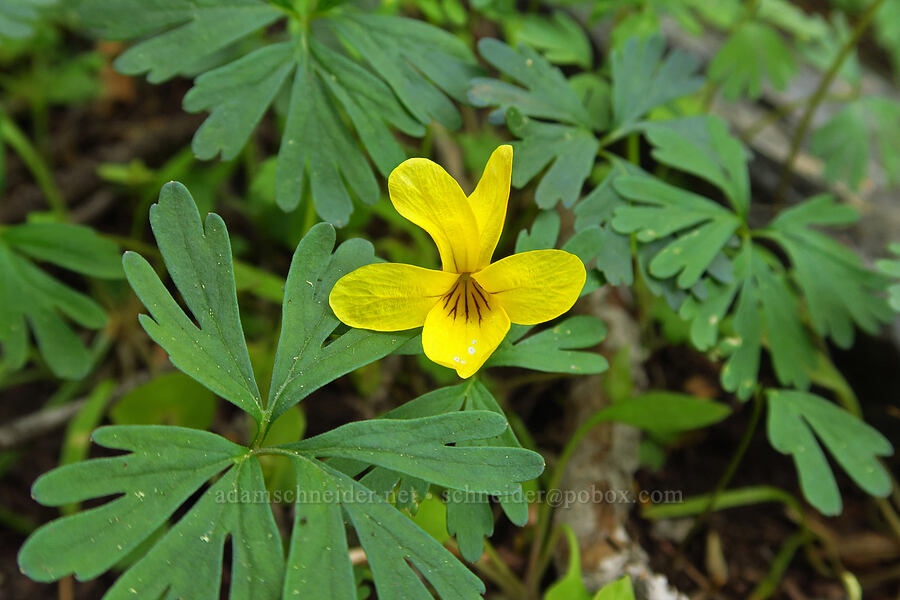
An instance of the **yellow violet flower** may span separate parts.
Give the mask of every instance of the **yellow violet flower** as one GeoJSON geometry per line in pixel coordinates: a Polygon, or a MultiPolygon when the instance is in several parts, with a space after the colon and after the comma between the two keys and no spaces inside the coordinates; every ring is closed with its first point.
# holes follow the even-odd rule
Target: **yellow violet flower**
{"type": "Polygon", "coordinates": [[[511,145],[502,145],[494,151],[474,192],[468,198],[455,180],[439,165],[422,157],[406,160],[391,173],[388,183],[390,198],[397,212],[429,233],[438,247],[442,263],[441,272],[407,264],[380,263],[364,266],[338,279],[328,299],[336,316],[349,326],[380,331],[398,331],[423,326],[422,343],[426,356],[436,363],[455,369],[460,377],[467,378],[476,373],[506,336],[511,323],[531,325],[551,320],[572,308],[585,283],[586,273],[581,259],[565,251],[552,249],[524,252],[490,263],[507,213],[513,153],[511,145]]]}

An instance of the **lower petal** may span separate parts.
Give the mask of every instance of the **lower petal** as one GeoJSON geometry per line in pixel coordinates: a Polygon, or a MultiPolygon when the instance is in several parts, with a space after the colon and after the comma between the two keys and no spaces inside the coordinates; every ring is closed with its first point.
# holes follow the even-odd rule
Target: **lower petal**
{"type": "Polygon", "coordinates": [[[337,281],[329,295],[329,304],[339,320],[352,327],[382,331],[398,331],[421,326],[425,321],[426,316],[442,295],[446,294],[458,278],[456,274],[431,270],[411,265],[392,263],[377,263],[358,268],[337,281]]]}
{"type": "Polygon", "coordinates": [[[510,319],[497,301],[484,292],[470,277],[462,276],[455,286],[431,309],[425,320],[422,337],[424,352],[429,359],[444,366],[455,369],[460,377],[467,378],[476,373],[505,337],[510,327],[510,319]]]}
{"type": "Polygon", "coordinates": [[[585,283],[586,275],[584,264],[577,256],[565,251],[552,249],[526,252],[507,257],[472,275],[475,280],[499,302],[513,323],[530,325],[548,321],[564,313],[574,305],[585,283]]]}

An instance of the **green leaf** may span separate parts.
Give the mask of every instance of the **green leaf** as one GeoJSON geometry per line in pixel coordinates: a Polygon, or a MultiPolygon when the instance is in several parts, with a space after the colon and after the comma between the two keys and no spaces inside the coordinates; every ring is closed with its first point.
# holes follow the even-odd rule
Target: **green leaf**
{"type": "Polygon", "coordinates": [[[203,224],[188,190],[180,184],[172,182],[163,187],[158,202],[151,207],[150,218],[153,231],[171,277],[197,324],[192,321],[175,301],[147,261],[135,253],[126,253],[123,261],[128,281],[150,313],[139,318],[149,336],[167,351],[173,364],[217,394],[250,414],[258,421],[262,420],[263,404],[252,370],[241,324],[236,295],[230,243],[224,222],[217,214],[211,212],[203,224]]]}
{"type": "Polygon", "coordinates": [[[25,39],[31,35],[35,24],[40,18],[41,9],[55,4],[56,0],[3,0],[0,4],[0,38],[25,39]]]}
{"type": "Polygon", "coordinates": [[[606,585],[595,594],[592,600],[635,600],[635,595],[630,577],[626,576],[606,585]]]}
{"type": "MultiPolygon", "coordinates": [[[[419,574],[429,582],[439,597],[445,600],[477,598],[485,592],[484,585],[433,538],[419,528],[403,514],[375,496],[372,502],[351,502],[343,505],[357,533],[368,559],[379,597],[385,600],[405,600],[411,598],[430,598],[431,594],[421,580],[419,574]]],[[[365,487],[339,472],[332,472],[332,481],[339,493],[350,498],[365,493],[365,487]]],[[[355,598],[355,594],[346,599],[355,598]]]]}
{"type": "Polygon", "coordinates": [[[825,124],[812,134],[810,150],[825,161],[825,177],[831,182],[844,181],[853,189],[858,189],[868,174],[872,157],[870,151],[872,144],[877,148],[880,164],[890,182],[900,183],[900,103],[886,97],[868,96],[849,103],[825,124]]]}
{"type": "Polygon", "coordinates": [[[414,332],[377,332],[359,329],[351,329],[325,345],[327,341],[339,324],[328,303],[328,297],[335,282],[347,273],[374,261],[374,250],[369,242],[355,239],[342,243],[332,255],[336,233],[328,224],[319,224],[312,228],[299,244],[293,256],[284,294],[282,325],[267,406],[271,417],[275,418],[321,386],[357,368],[389,354],[414,336],[414,332]]]}
{"type": "Polygon", "coordinates": [[[756,17],[782,29],[801,42],[820,39],[828,35],[827,23],[821,14],[816,13],[808,14],[801,8],[786,0],[759,0],[756,17]]]}
{"type": "Polygon", "coordinates": [[[702,428],[717,423],[730,415],[731,409],[724,404],[688,395],[664,391],[650,391],[634,398],[624,400],[603,409],[596,414],[602,414],[605,420],[625,423],[643,430],[658,433],[679,432],[702,428]]]}
{"type": "Polygon", "coordinates": [[[605,371],[608,366],[606,359],[598,353],[578,350],[598,345],[606,337],[606,327],[600,319],[585,314],[568,318],[554,326],[519,340],[521,336],[509,335],[487,361],[487,366],[516,366],[546,372],[585,374],[595,374],[605,371]]]}
{"type": "MultiPolygon", "coordinates": [[[[483,539],[492,535],[494,526],[493,517],[486,494],[467,492],[448,492],[447,507],[447,521],[448,531],[456,537],[461,553],[466,560],[474,563],[481,557],[483,550],[483,539]]],[[[489,411],[504,417],[503,411],[493,396],[481,382],[476,381],[471,384],[463,384],[464,401],[463,411],[489,411]]],[[[528,520],[528,504],[523,494],[521,485],[517,484],[512,492],[499,498],[500,503],[509,520],[519,526],[524,526],[528,520]]],[[[496,436],[464,442],[465,445],[497,448],[522,448],[510,426],[496,436]]]]}
{"type": "Polygon", "coordinates": [[[652,155],[656,160],[704,179],[720,188],[735,211],[746,218],[750,202],[750,189],[747,163],[749,154],[741,142],[729,134],[727,125],[720,117],[712,115],[700,116],[654,122],[644,124],[644,131],[654,148],[652,155]]]}
{"type": "Polygon", "coordinates": [[[529,251],[555,248],[560,228],[560,218],[558,212],[551,210],[546,210],[540,212],[534,221],[530,232],[524,229],[519,232],[515,246],[515,252],[520,253],[529,251]]]}
{"type": "Polygon", "coordinates": [[[614,183],[615,191],[639,204],[617,208],[611,225],[621,233],[637,233],[638,242],[650,242],[675,234],[674,239],[657,252],[649,264],[650,275],[660,278],[667,278],[678,275],[677,284],[682,289],[693,287],[711,266],[741,224],[741,220],[733,213],[720,205],[706,198],[647,176],[619,176],[614,183]]]}
{"type": "Polygon", "coordinates": [[[616,191],[614,183],[617,178],[624,175],[638,175],[644,173],[641,169],[628,162],[614,159],[609,173],[600,185],[578,202],[574,209],[576,231],[582,231],[592,227],[600,227],[601,233],[597,243],[598,250],[596,267],[610,284],[615,285],[623,284],[631,285],[634,280],[630,235],[619,233],[610,225],[617,208],[628,205],[628,200],[616,191]]]}
{"type": "Polygon", "coordinates": [[[508,494],[518,489],[516,483],[535,478],[543,470],[543,461],[540,456],[528,450],[505,448],[506,455],[502,456],[492,447],[445,446],[445,442],[483,439],[501,434],[508,427],[505,418],[495,412],[479,410],[453,413],[416,419],[379,419],[350,423],[324,434],[280,447],[316,457],[338,457],[371,463],[410,475],[449,488],[500,495],[508,494]]]}
{"type": "Polygon", "coordinates": [[[770,265],[774,259],[766,255],[764,250],[747,243],[735,261],[736,287],[739,291],[733,321],[734,336],[723,339],[720,348],[729,358],[721,372],[722,386],[745,400],[751,396],[757,384],[761,349],[765,334],[771,354],[776,376],[782,384],[805,389],[810,383],[809,372],[817,365],[816,351],[800,319],[798,304],[784,278],[773,271],[770,265]]]}
{"type": "Polygon", "coordinates": [[[352,197],[373,204],[380,193],[371,166],[359,146],[357,136],[382,175],[386,175],[407,156],[389,128],[394,127],[409,135],[421,136],[432,119],[454,129],[462,120],[451,99],[463,100],[469,80],[479,73],[473,54],[459,38],[430,25],[402,17],[368,14],[358,5],[320,5],[315,15],[302,8],[282,8],[261,0],[172,0],[149,9],[141,0],[86,0],[77,7],[83,22],[107,39],[140,39],[116,60],[117,69],[129,74],[147,73],[151,82],[161,82],[179,74],[199,74],[184,100],[185,110],[211,112],[195,135],[192,147],[199,158],[211,158],[220,153],[225,160],[236,157],[273,103],[288,109],[275,178],[277,204],[285,210],[294,210],[303,195],[313,198],[319,216],[337,225],[346,224],[352,211],[352,197]],[[265,32],[274,31],[270,44],[265,32]]]}
{"type": "Polygon", "coordinates": [[[589,176],[594,163],[594,157],[601,146],[596,138],[586,129],[536,121],[524,116],[516,108],[511,108],[506,112],[509,129],[522,140],[513,144],[516,159],[513,164],[512,183],[517,187],[523,187],[552,162],[535,190],[535,201],[542,210],[552,208],[560,199],[565,207],[571,207],[580,195],[584,182],[589,176]]]}
{"type": "MultiPolygon", "coordinates": [[[[900,260],[879,259],[876,263],[877,270],[894,279],[900,279],[900,260]]],[[[900,312],[900,283],[895,282],[888,287],[889,294],[888,299],[889,304],[893,310],[900,312]]],[[[889,246],[890,252],[896,256],[900,256],[900,244],[894,243],[889,246]]]]}
{"type": "Polygon", "coordinates": [[[472,80],[468,95],[470,101],[476,106],[499,106],[502,112],[514,107],[521,115],[553,120],[590,129],[595,122],[560,70],[552,65],[536,51],[526,46],[520,46],[517,50],[495,39],[485,38],[478,43],[479,52],[487,62],[524,87],[520,87],[495,79],[476,78],[472,80]]]}
{"type": "Polygon", "coordinates": [[[163,424],[202,429],[206,429],[212,424],[217,404],[215,395],[205,387],[184,374],[176,371],[158,376],[148,382],[133,389],[120,398],[110,410],[110,418],[113,423],[121,425],[132,424],[163,424]]]}
{"type": "MultiPolygon", "coordinates": [[[[33,251],[64,262],[49,244],[36,243],[28,247],[29,236],[33,230],[31,225],[20,225],[4,230],[0,236],[0,344],[3,348],[3,358],[0,364],[0,374],[13,372],[23,367],[28,357],[29,339],[28,334],[29,328],[35,339],[39,352],[53,374],[64,379],[80,379],[88,373],[92,363],[91,355],[80,338],[64,320],[63,315],[84,328],[99,329],[106,324],[106,316],[102,307],[91,298],[65,285],[44,272],[15,251],[16,247],[6,241],[6,236],[10,234],[15,238],[19,227],[30,228],[25,236],[26,246],[33,251]]],[[[90,270],[76,257],[67,264],[90,270]]],[[[96,258],[103,264],[111,257],[102,252],[96,258]]],[[[118,253],[114,246],[109,249],[114,258],[118,253]]],[[[108,273],[101,265],[96,271],[108,273]]]]}
{"type": "Polygon", "coordinates": [[[91,228],[78,225],[59,223],[25,223],[3,231],[2,236],[3,240],[19,252],[37,260],[46,261],[69,270],[100,278],[119,278],[123,276],[118,245],[101,237],[91,228]]]}
{"type": "Polygon", "coordinates": [[[551,18],[535,15],[524,15],[519,23],[513,25],[513,32],[510,38],[540,50],[550,62],[563,65],[573,64],[589,70],[592,65],[592,49],[590,41],[584,30],[572,17],[561,11],[554,11],[551,18]]]}
{"type": "Polygon", "coordinates": [[[569,551],[568,566],[564,576],[550,586],[544,594],[543,600],[590,600],[590,596],[582,580],[580,552],[578,542],[572,527],[562,522],[561,527],[568,543],[569,551]]]}
{"type": "Polygon", "coordinates": [[[276,199],[283,210],[292,210],[297,206],[305,185],[305,179],[309,173],[308,187],[317,212],[322,218],[340,226],[346,223],[353,209],[350,196],[345,186],[345,180],[363,202],[371,204],[378,198],[378,185],[365,159],[356,149],[353,139],[343,126],[328,97],[324,83],[309,60],[302,60],[296,68],[290,99],[289,111],[279,156],[276,177],[276,199]]]}
{"type": "Polygon", "coordinates": [[[892,455],[893,449],[889,441],[876,430],[841,408],[814,394],[791,390],[768,390],[768,435],[772,446],[780,452],[792,455],[799,475],[801,488],[806,499],[825,515],[838,515],[842,509],[841,497],[830,467],[816,437],[822,442],[838,463],[861,488],[871,495],[885,497],[890,493],[891,483],[889,475],[876,457],[892,455]]]}
{"type": "Polygon", "coordinates": [[[796,72],[797,67],[794,57],[780,35],[771,27],[765,23],[750,20],[743,23],[732,33],[709,64],[708,76],[712,81],[721,83],[724,97],[732,101],[742,97],[753,99],[759,98],[762,92],[764,82],[768,82],[774,89],[783,90],[796,72]]]}
{"type": "MultiPolygon", "coordinates": [[[[456,537],[461,553],[465,559],[475,563],[482,555],[482,539],[492,534],[494,525],[487,493],[469,488],[462,490],[447,490],[447,515],[449,532],[456,537]]],[[[444,387],[419,397],[383,415],[382,419],[417,419],[463,411],[491,411],[503,417],[503,411],[485,386],[476,380],[449,387],[444,387]]],[[[376,489],[387,495],[394,489],[410,491],[427,487],[428,483],[376,466],[362,481],[372,489],[376,489]]],[[[522,527],[528,520],[528,505],[519,485],[515,484],[509,493],[500,496],[500,503],[509,520],[522,527]]],[[[514,449],[522,447],[508,426],[500,434],[491,437],[457,442],[456,446],[514,449]]],[[[351,476],[361,473],[369,466],[370,461],[349,461],[342,459],[331,459],[328,464],[351,476]]]]}
{"type": "Polygon", "coordinates": [[[792,274],[803,293],[813,326],[820,335],[829,336],[841,347],[851,347],[854,337],[854,324],[870,334],[876,333],[882,323],[889,323],[893,318],[893,313],[881,293],[888,285],[889,279],[878,272],[865,269],[856,253],[822,233],[810,228],[816,225],[845,225],[857,221],[858,215],[853,208],[835,203],[833,197],[821,195],[783,211],[763,233],[782,245],[790,260],[792,274]]]}
{"type": "Polygon", "coordinates": [[[248,449],[210,433],[186,428],[155,426],[118,426],[101,428],[93,434],[97,444],[131,453],[63,466],[39,478],[32,490],[37,501],[47,505],[60,505],[113,495],[113,500],[92,509],[51,522],[34,533],[19,553],[19,565],[26,574],[40,581],[52,581],[73,573],[80,579],[93,578],[117,564],[157,532],[177,510],[209,480],[216,479],[169,529],[115,581],[106,598],[159,597],[165,592],[189,598],[216,597],[221,585],[223,549],[227,537],[232,540],[231,599],[271,599],[328,590],[331,598],[355,599],[342,512],[349,517],[371,565],[379,598],[430,597],[412,567],[425,577],[443,599],[474,598],[485,591],[481,582],[437,542],[373,490],[311,457],[318,454],[355,455],[362,452],[418,475],[443,459],[455,466],[454,485],[473,481],[484,490],[507,489],[514,480],[536,476],[544,465],[538,455],[520,448],[460,445],[474,436],[502,434],[507,429],[505,418],[493,412],[471,411],[415,420],[378,420],[351,424],[296,445],[248,449]],[[297,482],[295,519],[286,569],[279,534],[273,518],[257,455],[286,455],[295,468],[297,482]],[[513,470],[505,469],[511,455],[513,470]],[[416,457],[405,455],[411,447],[416,457]]]}
{"type": "Polygon", "coordinates": [[[646,39],[630,38],[621,50],[614,50],[611,57],[613,109],[613,127],[620,133],[625,133],[650,111],[675,99],[693,93],[704,83],[696,73],[699,65],[694,57],[684,52],[674,51],[664,57],[665,43],[663,38],[656,35],[646,39]]]}
{"type": "MultiPolygon", "coordinates": [[[[175,510],[209,478],[231,466],[245,449],[211,433],[190,429],[156,426],[115,426],[98,429],[93,436],[96,443],[107,448],[132,451],[126,455],[95,459],[61,467],[41,476],[34,484],[32,492],[35,499],[45,505],[56,506],[105,496],[118,495],[115,499],[101,506],[46,524],[31,536],[19,552],[19,564],[25,574],[38,581],[52,581],[73,573],[81,580],[94,578],[121,560],[143,540],[159,528],[175,510]]],[[[191,551],[173,556],[193,555],[190,567],[185,561],[173,560],[168,576],[147,581],[146,586],[181,579],[198,580],[200,553],[207,543],[197,535],[185,540],[191,551]]],[[[125,597],[124,590],[119,587],[108,598],[125,597]]],[[[164,538],[170,540],[180,535],[174,528],[164,538]]],[[[141,562],[146,566],[156,562],[145,557],[141,562]]],[[[206,583],[219,584],[207,576],[206,583]]],[[[219,481],[234,480],[234,474],[219,481]]],[[[204,594],[187,594],[188,597],[200,597],[204,594]]]]}

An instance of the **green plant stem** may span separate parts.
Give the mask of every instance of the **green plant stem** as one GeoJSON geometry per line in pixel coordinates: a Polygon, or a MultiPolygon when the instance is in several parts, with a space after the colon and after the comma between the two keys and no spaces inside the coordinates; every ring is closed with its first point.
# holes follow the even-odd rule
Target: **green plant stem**
{"type": "MultiPolygon", "coordinates": [[[[538,508],[535,537],[531,545],[526,578],[526,587],[532,594],[536,594],[536,590],[542,576],[542,571],[537,567],[540,563],[540,557],[549,532],[552,508],[549,503],[543,502],[538,508]]],[[[578,427],[566,444],[554,468],[546,489],[551,490],[558,489],[567,466],[582,439],[596,426],[609,421],[605,411],[601,410],[585,421],[578,427]]]]}
{"type": "Polygon", "coordinates": [[[66,217],[67,209],[61,192],[53,179],[51,171],[27,137],[8,116],[0,113],[0,139],[4,140],[20,157],[32,174],[52,210],[62,219],[66,217]]]}
{"type": "Polygon", "coordinates": [[[674,519],[703,514],[711,503],[714,511],[745,506],[767,502],[778,502],[802,516],[803,512],[801,503],[791,494],[780,488],[767,485],[758,485],[726,490],[714,499],[712,493],[690,497],[679,503],[648,505],[641,510],[641,517],[648,519],[674,519]]]}
{"type": "MultiPolygon", "coordinates": [[[[768,127],[789,114],[805,105],[810,101],[811,97],[806,97],[801,99],[783,104],[769,111],[743,130],[740,134],[741,140],[746,143],[750,143],[756,136],[768,127]]],[[[825,96],[822,102],[843,102],[855,99],[859,95],[858,91],[851,94],[830,94],[825,96]]]]}
{"type": "Polygon", "coordinates": [[[761,388],[754,396],[751,416],[743,435],[730,461],[715,487],[702,513],[696,517],[689,531],[680,544],[676,558],[682,556],[684,550],[693,537],[699,531],[711,514],[718,499],[730,483],[748,448],[761,416],[764,402],[761,388]]]}
{"type": "Polygon", "coordinates": [[[537,563],[537,573],[544,573],[548,567],[554,550],[562,534],[563,529],[559,526],[553,528],[545,544],[537,563]]]}
{"type": "Polygon", "coordinates": [[[793,166],[811,124],[814,113],[825,97],[828,89],[838,73],[843,62],[856,46],[884,0],[874,0],[869,6],[857,22],[850,36],[844,44],[821,79],[810,100],[792,137],[789,152],[782,166],[781,172],[775,195],[775,206],[777,210],[782,204],[791,181],[793,166]]]}
{"type": "MultiPolygon", "coordinates": [[[[496,578],[494,580],[501,588],[506,596],[512,598],[519,598],[524,596],[526,592],[524,584],[516,577],[497,553],[493,546],[485,539],[484,544],[485,554],[493,565],[494,574],[496,578]]],[[[477,563],[483,568],[486,561],[482,560],[477,563]]]]}
{"type": "Polygon", "coordinates": [[[778,553],[774,559],[767,574],[758,584],[748,598],[748,600],[764,600],[772,595],[776,589],[783,576],[784,572],[793,558],[798,548],[802,545],[809,539],[810,534],[806,529],[801,529],[789,537],[781,547],[778,553]]]}

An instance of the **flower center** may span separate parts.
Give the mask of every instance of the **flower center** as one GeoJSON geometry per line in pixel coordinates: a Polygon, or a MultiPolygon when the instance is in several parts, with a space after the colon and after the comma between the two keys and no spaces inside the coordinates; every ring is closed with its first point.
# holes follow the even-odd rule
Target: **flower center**
{"type": "Polygon", "coordinates": [[[479,325],[491,308],[490,301],[490,295],[472,278],[470,273],[462,273],[451,288],[441,299],[444,308],[449,316],[456,320],[457,317],[463,318],[467,321],[477,319],[479,325]]]}

